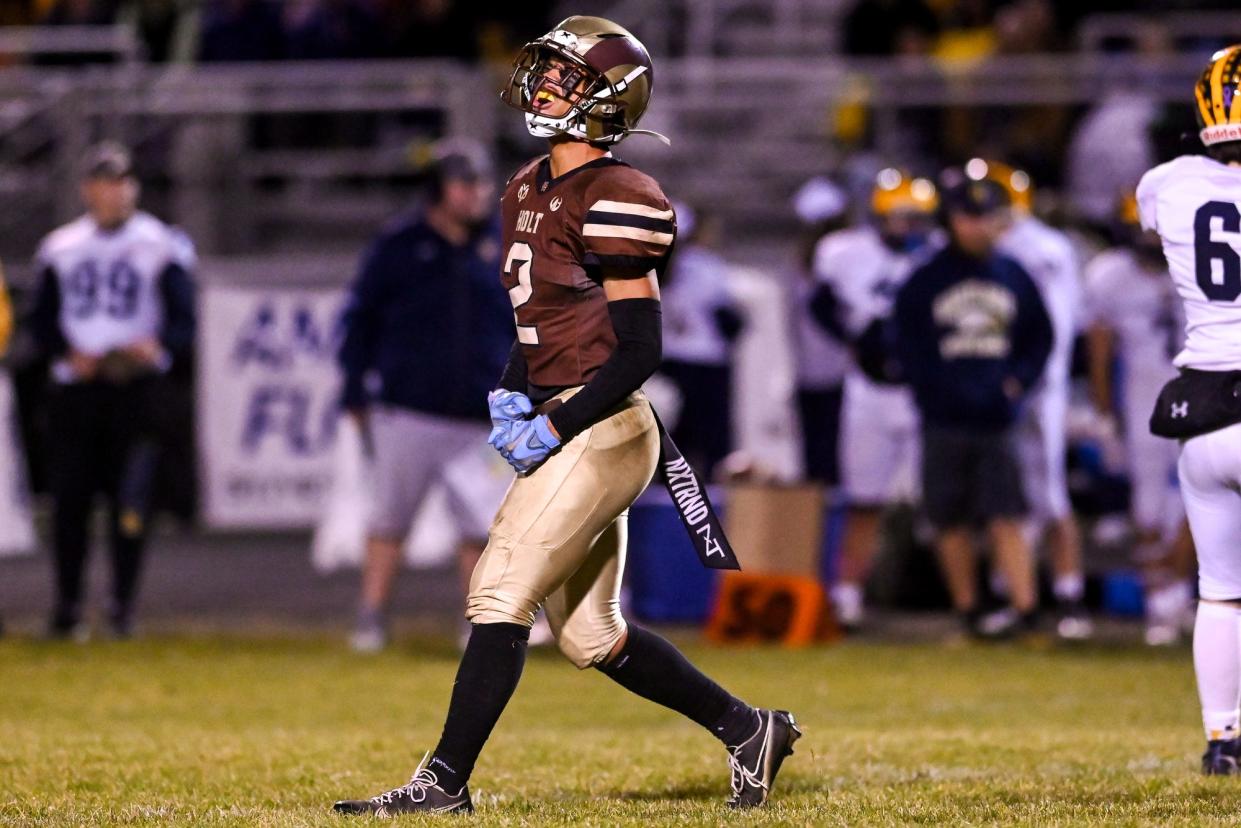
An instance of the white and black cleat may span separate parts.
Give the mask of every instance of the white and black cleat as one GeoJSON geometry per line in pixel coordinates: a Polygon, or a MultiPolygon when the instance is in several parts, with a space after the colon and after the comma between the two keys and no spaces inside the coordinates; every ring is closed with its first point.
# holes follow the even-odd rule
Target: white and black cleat
{"type": "Polygon", "coordinates": [[[803,735],[789,711],[758,709],[759,726],[757,732],[743,743],[730,749],[729,759],[732,795],[728,801],[729,807],[741,809],[761,806],[766,802],[784,759],[793,753],[793,744],[803,735]]]}
{"type": "Polygon", "coordinates": [[[1241,753],[1241,740],[1231,739],[1233,740],[1212,740],[1208,742],[1207,749],[1202,758],[1202,772],[1206,775],[1236,775],[1238,771],[1238,757],[1241,753]]]}
{"type": "Polygon", "coordinates": [[[420,765],[411,779],[407,784],[366,800],[344,800],[336,802],[333,807],[335,812],[351,815],[363,815],[381,818],[389,818],[408,813],[447,813],[462,814],[474,812],[467,785],[453,795],[440,786],[436,774],[425,766],[425,762],[420,765]]]}

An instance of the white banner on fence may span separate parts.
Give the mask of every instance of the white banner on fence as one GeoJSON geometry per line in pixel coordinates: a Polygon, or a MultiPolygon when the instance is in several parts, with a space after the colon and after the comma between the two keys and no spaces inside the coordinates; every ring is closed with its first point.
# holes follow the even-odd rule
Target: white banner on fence
{"type": "Polygon", "coordinates": [[[198,392],[197,396],[199,456],[201,460],[204,520],[213,528],[238,529],[308,528],[316,524],[330,488],[333,462],[332,448],[340,379],[335,364],[337,321],[344,295],[340,289],[290,288],[269,289],[227,286],[206,286],[200,299],[198,392]]]}
{"type": "Polygon", "coordinates": [[[26,474],[26,461],[17,427],[16,398],[12,382],[6,370],[0,367],[0,558],[32,552],[36,541],[26,474]]]}

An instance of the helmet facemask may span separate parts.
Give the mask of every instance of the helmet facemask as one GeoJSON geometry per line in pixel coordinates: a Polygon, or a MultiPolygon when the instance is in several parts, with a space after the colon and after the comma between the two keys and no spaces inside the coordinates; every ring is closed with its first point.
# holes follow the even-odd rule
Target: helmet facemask
{"type": "Polygon", "coordinates": [[[614,143],[624,137],[623,118],[618,117],[623,104],[618,101],[617,91],[606,77],[585,64],[580,57],[559,44],[542,39],[526,46],[517,58],[508,85],[501,95],[502,101],[526,113],[527,129],[535,136],[548,138],[563,134],[594,143],[606,144],[614,143]],[[568,110],[558,117],[543,114],[534,106],[540,92],[548,92],[557,98],[568,102],[568,110]],[[559,79],[553,78],[552,73],[559,67],[565,67],[559,79]],[[555,85],[557,91],[546,88],[555,85]]]}

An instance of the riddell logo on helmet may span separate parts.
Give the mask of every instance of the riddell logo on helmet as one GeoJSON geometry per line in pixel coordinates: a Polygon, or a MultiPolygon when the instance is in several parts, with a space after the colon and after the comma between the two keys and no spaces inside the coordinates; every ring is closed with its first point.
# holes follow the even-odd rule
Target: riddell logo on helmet
{"type": "Polygon", "coordinates": [[[1203,128],[1200,133],[1200,138],[1205,145],[1234,141],[1241,141],[1241,124],[1221,124],[1203,128]]]}

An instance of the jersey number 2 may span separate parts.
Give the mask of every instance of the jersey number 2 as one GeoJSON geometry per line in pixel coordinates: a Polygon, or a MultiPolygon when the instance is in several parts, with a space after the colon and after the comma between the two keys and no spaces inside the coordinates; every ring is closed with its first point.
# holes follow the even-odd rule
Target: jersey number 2
{"type": "Polygon", "coordinates": [[[1241,212],[1235,203],[1212,201],[1199,208],[1195,215],[1194,226],[1195,268],[1197,283],[1210,301],[1231,302],[1241,296],[1241,256],[1228,242],[1212,240],[1212,219],[1220,219],[1223,232],[1235,234],[1241,233],[1241,212]],[[1221,278],[1217,278],[1215,264],[1218,260],[1220,265],[1218,269],[1221,278]]]}
{"type": "Polygon", "coordinates": [[[518,284],[509,289],[508,293],[513,307],[518,341],[526,345],[540,345],[536,326],[521,325],[517,317],[517,310],[530,301],[533,291],[531,275],[533,252],[528,243],[515,241],[511,246],[505,262],[504,273],[516,276],[518,284]]]}

